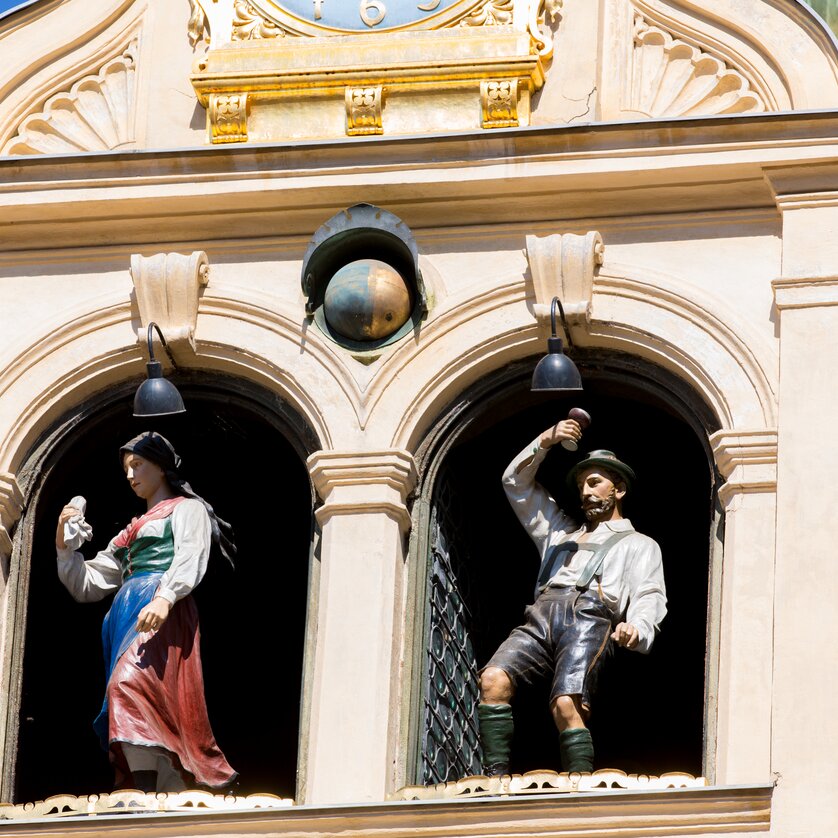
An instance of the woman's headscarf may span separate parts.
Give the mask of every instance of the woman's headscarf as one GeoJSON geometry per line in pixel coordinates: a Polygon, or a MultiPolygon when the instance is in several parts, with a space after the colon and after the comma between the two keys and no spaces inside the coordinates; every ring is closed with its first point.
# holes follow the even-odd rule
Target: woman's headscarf
{"type": "Polygon", "coordinates": [[[173,490],[182,496],[200,501],[207,510],[211,522],[213,547],[234,566],[233,558],[236,552],[232,528],[230,524],[217,517],[212,506],[196,493],[191,487],[178,473],[181,460],[171,443],[164,437],[156,432],[151,431],[142,433],[128,442],[120,448],[120,458],[127,453],[132,453],[152,462],[164,470],[166,479],[173,490]]]}

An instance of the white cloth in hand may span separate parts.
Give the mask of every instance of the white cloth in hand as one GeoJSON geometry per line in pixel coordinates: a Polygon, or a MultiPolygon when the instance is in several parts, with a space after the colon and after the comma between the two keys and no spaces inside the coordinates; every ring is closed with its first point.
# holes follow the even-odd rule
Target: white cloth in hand
{"type": "Polygon", "coordinates": [[[83,542],[92,540],[92,527],[85,520],[84,515],[86,508],[86,501],[84,497],[80,496],[76,496],[70,500],[68,505],[76,507],[80,511],[80,515],[75,515],[68,521],[64,524],[64,539],[67,550],[78,550],[83,542]]]}

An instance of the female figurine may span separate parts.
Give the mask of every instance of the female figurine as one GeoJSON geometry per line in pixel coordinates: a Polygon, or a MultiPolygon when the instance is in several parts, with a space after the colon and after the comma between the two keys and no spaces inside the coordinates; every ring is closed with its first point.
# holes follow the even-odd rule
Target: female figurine
{"type": "Polygon", "coordinates": [[[235,549],[228,535],[230,529],[176,472],[181,462],[170,442],[156,433],[147,431],[120,448],[123,467],[133,491],[147,503],[147,513],[135,519],[90,561],[65,546],[65,525],[82,514],[76,507],[66,506],[59,515],[56,539],[59,578],[78,602],[93,602],[117,592],[102,628],[107,680],[104,702],[94,726],[115,770],[117,788],[133,787],[143,791],[179,791],[194,783],[213,788],[227,787],[237,776],[217,745],[210,726],[205,703],[197,609],[190,593],[204,576],[210,552],[216,550],[230,560],[235,549]]]}

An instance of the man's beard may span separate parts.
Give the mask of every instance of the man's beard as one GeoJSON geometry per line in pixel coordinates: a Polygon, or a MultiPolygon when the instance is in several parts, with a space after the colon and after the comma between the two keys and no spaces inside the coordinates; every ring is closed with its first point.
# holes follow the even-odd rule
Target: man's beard
{"type": "Polygon", "coordinates": [[[597,500],[585,505],[583,510],[588,522],[600,520],[608,516],[614,508],[616,501],[614,492],[613,491],[605,498],[597,500]]]}

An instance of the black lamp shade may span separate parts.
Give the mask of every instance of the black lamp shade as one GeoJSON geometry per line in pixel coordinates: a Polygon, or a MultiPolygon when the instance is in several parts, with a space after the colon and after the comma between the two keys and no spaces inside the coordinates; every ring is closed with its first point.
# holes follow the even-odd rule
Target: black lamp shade
{"type": "Polygon", "coordinates": [[[578,391],[583,390],[581,376],[578,369],[571,359],[564,354],[562,340],[557,337],[550,337],[548,341],[548,353],[538,363],[533,373],[531,391],[578,391]]]}
{"type": "Polygon", "coordinates": [[[153,360],[147,364],[147,380],[142,383],[135,394],[133,416],[138,417],[155,417],[178,414],[185,412],[184,404],[181,396],[176,387],[162,375],[162,367],[159,361],[153,360]]]}

